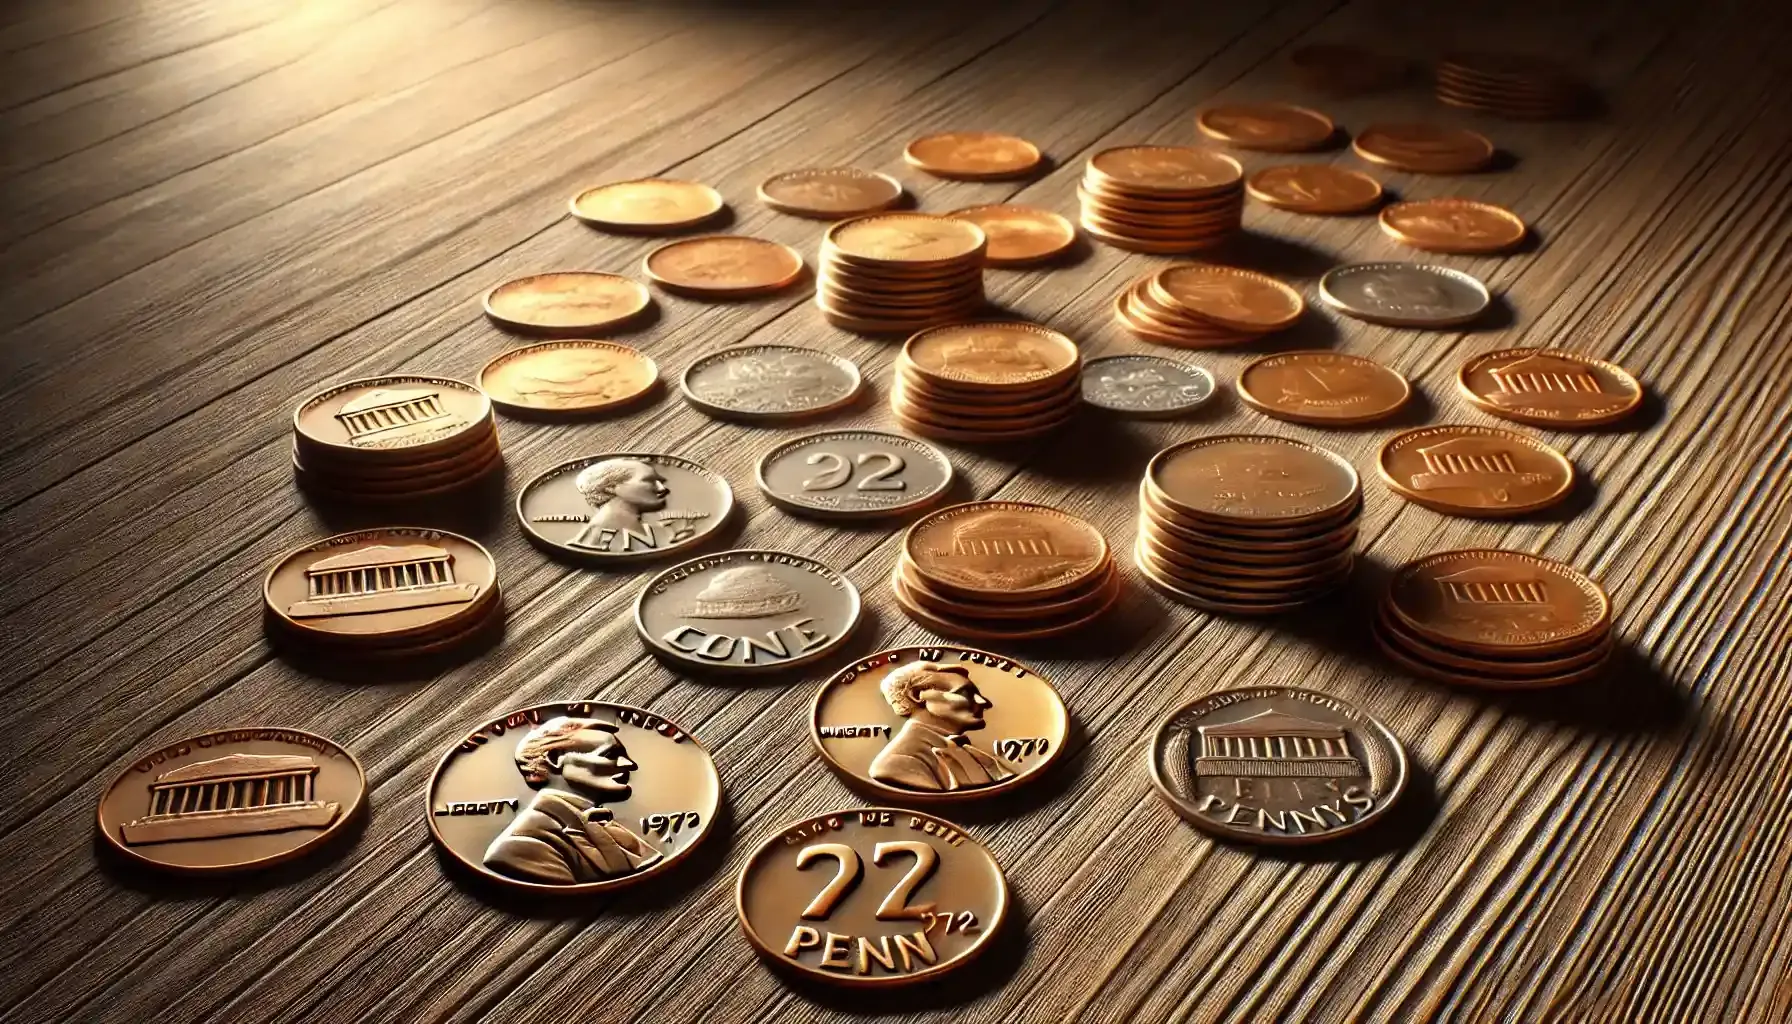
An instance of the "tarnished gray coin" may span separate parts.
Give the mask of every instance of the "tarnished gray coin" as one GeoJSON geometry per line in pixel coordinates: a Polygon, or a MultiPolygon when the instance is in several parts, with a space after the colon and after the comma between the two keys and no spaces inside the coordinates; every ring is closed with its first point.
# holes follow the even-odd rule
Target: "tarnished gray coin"
{"type": "Polygon", "coordinates": [[[848,638],[860,619],[861,601],[855,586],[835,570],[805,555],[770,550],[740,549],[695,558],[663,571],[646,585],[635,603],[635,623],[646,645],[658,655],[689,666],[735,672],[760,672],[795,667],[828,656],[848,638]]]}
{"type": "Polygon", "coordinates": [[[804,436],[774,447],[760,460],[757,484],[771,502],[790,511],[826,518],[858,519],[894,516],[929,506],[945,495],[954,474],[948,458],[931,444],[905,436],[873,430],[834,430],[804,436]]]}
{"type": "Polygon", "coordinates": [[[857,397],[863,384],[859,369],[850,359],[815,350],[787,345],[752,345],[726,349],[696,361],[686,370],[680,386],[690,404],[720,418],[755,420],[795,419],[819,415],[850,405],[857,397]]]}
{"type": "Polygon", "coordinates": [[[1481,281],[1469,274],[1441,266],[1390,262],[1347,265],[1330,270],[1319,282],[1320,297],[1332,307],[1352,317],[1386,325],[1416,327],[1444,327],[1466,323],[1478,317],[1490,303],[1489,291],[1481,281]]]}
{"type": "Polygon", "coordinates": [[[1084,364],[1081,381],[1083,402],[1099,408],[1138,417],[1165,418],[1186,413],[1206,403],[1215,394],[1216,384],[1210,372],[1203,368],[1176,360],[1150,354],[1120,354],[1093,359],[1084,364]]]}
{"type": "Polygon", "coordinates": [[[676,456],[651,453],[605,453],[581,458],[555,466],[528,483],[517,497],[517,515],[528,537],[542,544],[573,555],[605,562],[624,562],[664,556],[690,548],[714,533],[728,518],[735,502],[727,480],[696,463],[676,456]]]}

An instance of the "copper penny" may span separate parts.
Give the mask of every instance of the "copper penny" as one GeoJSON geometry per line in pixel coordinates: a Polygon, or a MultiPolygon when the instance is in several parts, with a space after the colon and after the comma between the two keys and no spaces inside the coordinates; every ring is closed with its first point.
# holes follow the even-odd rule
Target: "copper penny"
{"type": "Polygon", "coordinates": [[[666,290],[695,297],[738,298],[769,294],[791,286],[803,276],[804,260],[794,249],[780,243],[740,236],[711,236],[671,242],[651,252],[642,263],[647,276],[666,290]]]}
{"type": "Polygon", "coordinates": [[[1447,267],[1391,262],[1346,265],[1327,272],[1318,285],[1323,302],[1352,317],[1374,323],[1419,328],[1440,328],[1467,323],[1479,317],[1492,302],[1486,286],[1472,275],[1447,267]]]}
{"type": "Polygon", "coordinates": [[[1115,147],[1090,156],[1087,167],[1087,183],[1128,193],[1201,196],[1239,187],[1243,177],[1242,167],[1236,160],[1222,153],[1193,147],[1150,145],[1115,147]]]}
{"type": "Polygon", "coordinates": [[[591,272],[558,272],[521,278],[493,287],[482,300],[486,315],[500,325],[518,331],[541,334],[590,334],[623,327],[640,319],[652,307],[652,298],[644,284],[614,274],[591,272]]]}
{"type": "Polygon", "coordinates": [[[593,413],[629,407],[653,391],[659,379],[655,361],[634,348],[614,342],[591,340],[550,341],[508,351],[491,360],[480,372],[478,384],[496,406],[511,410],[542,413],[593,413]]]}
{"type": "Polygon", "coordinates": [[[922,578],[946,591],[979,600],[1036,601],[1077,588],[1110,561],[1107,542],[1100,532],[1085,520],[1049,506],[1013,501],[981,501],[955,505],[930,514],[912,525],[903,538],[904,553],[922,578]]]}
{"type": "Polygon", "coordinates": [[[985,258],[988,265],[1002,267],[1028,266],[1049,261],[1065,253],[1075,241],[1076,229],[1070,221],[1057,213],[1033,207],[1014,204],[995,204],[961,209],[949,214],[951,218],[970,222],[982,229],[988,240],[985,258]]]}
{"type": "Polygon", "coordinates": [[[1388,587],[1388,605],[1399,623],[1419,636],[1434,643],[1481,653],[1538,657],[1583,649],[1599,640],[1611,627],[1610,601],[1600,586],[1576,569],[1559,562],[1526,553],[1493,549],[1469,549],[1433,554],[1402,566],[1388,587]]]}
{"type": "Polygon", "coordinates": [[[1381,184],[1367,174],[1327,164],[1299,164],[1267,167],[1252,174],[1246,183],[1247,192],[1254,198],[1270,206],[1301,213],[1332,215],[1358,213],[1374,208],[1382,201],[1383,191],[1381,184]]]}
{"type": "Polygon", "coordinates": [[[1333,121],[1323,114],[1306,108],[1280,103],[1221,104],[1202,111],[1197,120],[1197,127],[1207,136],[1243,149],[1285,152],[1310,150],[1323,147],[1333,138],[1336,130],[1333,121]]]}
{"type": "Polygon", "coordinates": [[[807,664],[832,654],[858,625],[861,607],[859,593],[847,578],[813,558],[788,552],[742,549],[699,557],[665,570],[646,584],[636,601],[634,615],[638,632],[653,653],[689,667],[730,672],[776,671],[807,664]]]}
{"type": "Polygon", "coordinates": [[[903,192],[902,184],[888,175],[847,167],[790,171],[773,176],[758,186],[758,195],[767,205],[779,211],[796,215],[831,220],[887,209],[901,199],[903,192]]]}
{"type": "Polygon", "coordinates": [[[1632,414],[1642,403],[1642,388],[1636,378],[1621,366],[1580,354],[1557,349],[1515,348],[1488,353],[1469,359],[1458,372],[1459,387],[1472,404],[1495,415],[1521,422],[1561,428],[1593,427],[1618,421],[1632,414]]]}
{"type": "Polygon", "coordinates": [[[1029,641],[1061,636],[1082,630],[1101,619],[1114,607],[1124,590],[1122,579],[1110,566],[1086,600],[1077,604],[1074,610],[1018,618],[1003,616],[970,616],[956,611],[949,615],[934,611],[918,599],[913,587],[901,573],[892,574],[892,590],[898,604],[910,618],[940,635],[987,641],[1029,641]]]}
{"type": "Polygon", "coordinates": [[[1380,474],[1391,489],[1407,499],[1441,512],[1474,517],[1514,516],[1547,508],[1561,502],[1571,491],[1575,475],[1573,465],[1555,448],[1528,436],[1500,428],[1460,425],[1445,425],[1408,430],[1384,443],[1377,461],[1380,474]]]}
{"type": "Polygon", "coordinates": [[[854,403],[863,384],[857,365],[841,356],[802,347],[768,344],[727,348],[691,363],[680,383],[686,399],[697,408],[717,417],[748,420],[787,420],[822,415],[854,403]]]}
{"type": "Polygon", "coordinates": [[[574,217],[594,226],[614,231],[645,233],[669,232],[695,226],[714,218],[724,207],[723,197],[712,187],[696,182],[662,179],[642,179],[609,183],[581,192],[570,201],[570,212],[574,217]]]}
{"type": "Polygon", "coordinates": [[[549,469],[525,485],[517,497],[516,514],[527,536],[536,542],[565,553],[603,563],[620,563],[667,556],[704,542],[727,522],[735,503],[727,480],[694,462],[668,454],[627,452],[593,455],[569,461],[549,469]]]}
{"type": "Polygon", "coordinates": [[[447,378],[406,374],[355,380],[337,384],[308,398],[294,411],[293,424],[300,448],[322,449],[340,457],[385,462],[392,458],[435,458],[485,440],[492,406],[485,393],[469,384],[447,378]]]}
{"type": "Polygon", "coordinates": [[[1038,147],[1023,138],[991,132],[948,132],[926,136],[913,141],[904,149],[904,158],[910,164],[938,177],[968,180],[992,180],[1025,176],[1038,167],[1042,158],[1038,147]]]}
{"type": "Polygon", "coordinates": [[[833,519],[870,519],[897,516],[929,506],[944,497],[954,477],[949,459],[930,443],[880,431],[858,429],[821,432],[790,440],[771,449],[761,458],[757,473],[759,487],[771,502],[791,512],[833,519]]]}
{"type": "Polygon", "coordinates": [[[1210,613],[1227,615],[1254,616],[1274,615],[1300,609],[1312,603],[1314,596],[1304,595],[1292,597],[1272,596],[1262,599],[1245,600],[1219,598],[1195,591],[1173,580],[1159,571],[1150,555],[1135,544],[1134,551],[1135,565],[1141,575],[1152,588],[1177,601],[1210,613]]]}
{"type": "Polygon", "coordinates": [[[1145,474],[1147,484],[1173,509],[1196,518],[1264,525],[1297,523],[1339,516],[1357,504],[1361,486],[1351,463],[1330,451],[1292,439],[1262,435],[1217,435],[1183,442],[1160,451],[1148,464],[1145,474]]]}
{"type": "Polygon", "coordinates": [[[1384,419],[1398,412],[1410,398],[1411,388],[1404,376],[1369,359],[1328,351],[1293,351],[1262,357],[1243,368],[1235,383],[1240,398],[1255,409],[1278,419],[1324,426],[1360,425],[1384,419]]]}
{"type": "Polygon", "coordinates": [[[1379,220],[1385,232],[1405,244],[1427,251],[1462,254],[1491,254],[1509,251],[1523,242],[1527,230],[1523,221],[1511,211],[1493,204],[1458,198],[1439,198],[1396,203],[1382,210],[1379,220]]]}
{"type": "Polygon", "coordinates": [[[1223,839],[1264,844],[1304,844],[1356,833],[1384,816],[1400,797],[1407,780],[1407,759],[1401,743],[1381,722],[1347,702],[1325,694],[1287,687],[1253,687],[1212,693],[1176,710],[1158,729],[1148,757],[1152,781],[1160,794],[1187,821],[1223,839]]]}
{"type": "Polygon", "coordinates": [[[863,263],[896,265],[907,269],[944,268],[980,263],[988,242],[980,228],[971,222],[927,214],[879,214],[836,223],[828,231],[824,239],[835,257],[863,263]]]}
{"type": "Polygon", "coordinates": [[[1034,620],[1066,615],[1086,614],[1090,609],[1104,602],[1108,591],[1115,581],[1111,564],[1098,569],[1091,579],[1071,591],[1036,602],[1020,603],[970,603],[943,592],[921,577],[906,558],[899,558],[892,579],[914,604],[918,604],[930,611],[949,618],[969,618],[983,620],[1025,620],[1024,624],[1031,624],[1034,620]]]}
{"type": "Polygon", "coordinates": [[[1022,322],[983,322],[939,327],[917,333],[903,346],[902,360],[925,380],[945,387],[983,391],[1041,390],[1075,377],[1082,360],[1075,342],[1060,332],[1041,325],[1022,322]]]}
{"type": "Polygon", "coordinates": [[[1494,146],[1486,137],[1472,131],[1419,123],[1381,123],[1362,129],[1353,142],[1353,149],[1362,159],[1411,172],[1444,174],[1465,173],[1484,169],[1493,160],[1494,146]]]}
{"type": "Polygon", "coordinates": [[[1279,331],[1293,325],[1305,310],[1304,301],[1297,290],[1267,275],[1232,267],[1200,263],[1186,263],[1164,268],[1148,280],[1154,298],[1231,330],[1257,334],[1279,331]]]}
{"type": "Polygon", "coordinates": [[[1377,621],[1370,633],[1385,656],[1403,670],[1417,677],[1453,686],[1506,690],[1523,689],[1542,689],[1577,685],[1604,674],[1612,664],[1609,648],[1588,665],[1568,671],[1546,675],[1523,675],[1501,674],[1482,669],[1460,669],[1426,658],[1393,636],[1387,628],[1377,621]]]}
{"type": "Polygon", "coordinates": [[[1378,614],[1375,627],[1383,644],[1392,644],[1416,660],[1448,670],[1476,674],[1522,686],[1525,680],[1548,679],[1579,671],[1604,662],[1610,657],[1615,643],[1614,634],[1606,632],[1588,647],[1559,655],[1516,656],[1516,652],[1504,651],[1490,655],[1482,655],[1435,643],[1417,636],[1400,622],[1384,602],[1378,614]]]}
{"type": "Polygon", "coordinates": [[[646,709],[599,701],[573,700],[534,705],[494,719],[471,731],[442,757],[428,790],[428,822],[435,841],[462,866],[488,880],[518,889],[566,895],[598,893],[642,882],[667,871],[688,856],[713,828],[720,804],[722,786],[708,751],[679,724],[646,709]]]}
{"type": "Polygon", "coordinates": [[[413,528],[389,527],[338,534],[288,553],[270,570],[263,587],[265,607],[278,621],[298,634],[348,641],[400,638],[444,629],[458,622],[476,620],[494,595],[496,567],[488,551],[475,541],[449,532],[413,528]]]}
{"type": "Polygon", "coordinates": [[[135,863],[182,874],[220,874],[268,867],[294,859],[326,842],[363,809],[366,787],[363,769],[349,752],[331,740],[300,730],[256,727],[209,732],[177,741],[140,757],[111,783],[98,804],[98,830],[112,849],[135,863]]]}

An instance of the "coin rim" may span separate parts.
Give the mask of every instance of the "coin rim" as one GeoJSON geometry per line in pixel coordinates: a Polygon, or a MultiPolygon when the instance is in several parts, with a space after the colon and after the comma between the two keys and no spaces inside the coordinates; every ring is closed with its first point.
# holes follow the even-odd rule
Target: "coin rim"
{"type": "Polygon", "coordinates": [[[718,216],[727,205],[720,191],[705,183],[681,179],[653,178],[637,178],[604,183],[576,192],[568,201],[570,215],[581,222],[609,232],[628,234],[654,234],[674,232],[699,225],[718,216]],[[679,189],[700,192],[713,203],[712,207],[704,214],[678,221],[658,222],[637,222],[605,220],[582,213],[578,203],[587,195],[610,188],[646,183],[674,186],[679,189]]]}

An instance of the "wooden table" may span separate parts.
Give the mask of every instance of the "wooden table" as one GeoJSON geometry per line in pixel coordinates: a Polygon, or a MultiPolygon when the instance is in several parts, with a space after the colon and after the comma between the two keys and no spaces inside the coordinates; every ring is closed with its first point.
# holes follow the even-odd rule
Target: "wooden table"
{"type": "MultiPolygon", "coordinates": [[[[1788,540],[1792,494],[1792,80],[1785,3],[1398,7],[1369,0],[1283,4],[919,3],[895,13],[775,5],[488,0],[42,0],[0,13],[4,436],[0,438],[0,532],[8,741],[0,758],[0,1021],[816,1021],[874,1013],[932,1021],[1785,1021],[1792,1012],[1788,540]],[[1542,434],[1570,454],[1587,481],[1565,511],[1509,524],[1448,518],[1398,500],[1367,472],[1388,428],[1328,432],[1267,421],[1226,395],[1202,416],[1166,425],[1085,416],[1059,439],[1015,451],[951,450],[969,494],[1055,502],[1130,542],[1136,481],[1149,454],[1177,438],[1245,428],[1314,440],[1348,456],[1370,479],[1354,596],[1268,622],[1218,619],[1161,600],[1131,572],[1122,614],[1077,643],[1012,648],[1056,681],[1080,728],[1057,777],[1006,805],[954,812],[1005,864],[1019,919],[987,959],[948,984],[863,998],[789,989],[756,960],[735,924],[732,887],[745,854],[786,820],[859,802],[814,756],[802,726],[823,667],[774,684],[698,684],[644,655],[629,615],[641,576],[578,570],[529,546],[504,505],[437,510],[495,551],[507,592],[509,630],[500,647],[436,675],[347,682],[310,676],[273,655],[261,631],[260,578],[283,550],[381,513],[321,514],[296,491],[288,458],[292,406],[327,382],[403,369],[468,378],[512,341],[480,316],[478,294],[504,278],[560,267],[635,271],[650,242],[600,234],[564,215],[570,194],[604,180],[663,174],[712,182],[731,201],[735,229],[816,251],[821,228],[757,203],[754,185],[779,169],[848,163],[898,174],[930,212],[1011,198],[1069,212],[1086,155],[1117,142],[1194,142],[1194,111],[1221,97],[1317,103],[1347,127],[1410,116],[1479,126],[1510,155],[1503,170],[1456,179],[1380,174],[1400,196],[1466,195],[1508,204],[1534,225],[1540,244],[1506,259],[1446,258],[1500,292],[1499,309],[1472,330],[1379,329],[1318,310],[1272,346],[1198,355],[1224,382],[1264,347],[1322,346],[1375,357],[1411,375],[1424,399],[1404,422],[1490,422],[1455,395],[1453,374],[1466,355],[1515,344],[1558,344],[1622,362],[1649,384],[1650,407],[1622,430],[1542,434]],[[447,872],[424,827],[424,788],[445,746],[494,712],[574,694],[652,706],[687,724],[715,750],[731,818],[700,857],[665,886],[605,899],[522,905],[472,891],[447,872]],[[1146,738],[1171,708],[1217,687],[1293,682],[1357,701],[1405,739],[1418,777],[1393,820],[1367,835],[1295,855],[1218,845],[1174,817],[1147,785],[1146,738]],[[96,798],[136,752],[210,727],[290,725],[338,738],[367,766],[372,814],[333,852],[240,880],[170,880],[106,863],[93,836],[96,798]],[[1616,599],[1623,663],[1602,685],[1521,697],[1445,689],[1393,671],[1363,639],[1371,600],[1394,565],[1436,549],[1496,544],[1545,553],[1593,573],[1616,599]],[[1609,110],[1585,123],[1502,123],[1439,106],[1421,89],[1339,101],[1303,92],[1284,71],[1289,49],[1313,41],[1361,41],[1420,58],[1465,42],[1568,55],[1600,83],[1609,110]],[[1039,142],[1056,168],[1027,184],[946,184],[903,167],[902,144],[926,130],[967,127],[1009,130],[1039,142]]],[[[719,424],[671,397],[630,416],[569,426],[502,422],[510,492],[556,460],[651,444],[725,472],[748,512],[740,542],[813,552],[853,577],[869,604],[854,654],[924,639],[886,593],[896,533],[804,523],[769,507],[751,484],[757,455],[788,432],[719,424]]],[[[883,425],[894,344],[834,331],[800,292],[733,305],[664,298],[660,322],[630,336],[673,377],[699,355],[749,340],[813,344],[856,358],[879,395],[837,423],[883,425]]],[[[1078,337],[1088,354],[1151,350],[1112,323],[1109,300],[1156,260],[1098,246],[1059,269],[987,274],[1000,304],[1078,337]]],[[[1368,218],[1303,218],[1252,205],[1235,259],[1303,286],[1340,261],[1411,258],[1368,218]]]]}

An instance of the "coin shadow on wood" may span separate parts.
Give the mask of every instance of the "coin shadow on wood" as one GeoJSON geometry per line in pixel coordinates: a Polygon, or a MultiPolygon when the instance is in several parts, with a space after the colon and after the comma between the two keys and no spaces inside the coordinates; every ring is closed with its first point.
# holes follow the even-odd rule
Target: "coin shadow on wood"
{"type": "MultiPolygon", "coordinates": [[[[1621,736],[1666,734],[1681,726],[1692,711],[1688,698],[1672,677],[1621,636],[1617,639],[1608,668],[1597,677],[1575,685],[1535,690],[1467,690],[1427,684],[1460,693],[1471,693],[1511,714],[1531,720],[1555,723],[1582,731],[1604,735],[1621,736]]],[[[1722,722],[1712,721],[1713,729],[1722,727],[1722,722]]]]}
{"type": "Polygon", "coordinates": [[[1310,310],[1291,327],[1262,339],[1251,347],[1251,354],[1255,356],[1265,356],[1282,352],[1306,350],[1321,350],[1334,348],[1342,335],[1336,320],[1310,310]]]}
{"type": "Polygon", "coordinates": [[[1511,304],[1502,293],[1491,293],[1487,308],[1472,321],[1456,329],[1466,334],[1488,333],[1506,330],[1518,325],[1518,318],[1511,304]]]}
{"type": "Polygon", "coordinates": [[[1024,445],[989,446],[989,451],[1008,462],[1021,464],[1028,470],[1055,482],[1072,482],[1092,486],[1129,481],[1136,488],[1139,476],[1149,459],[1164,445],[1140,433],[1120,418],[1097,415],[1085,407],[1070,425],[1054,434],[1046,446],[1031,441],[1024,445]]]}
{"type": "Polygon", "coordinates": [[[1352,573],[1340,589],[1297,610],[1258,620],[1287,635],[1377,671],[1390,671],[1393,667],[1381,655],[1371,639],[1376,611],[1393,575],[1393,570],[1367,553],[1359,552],[1352,573]]]}
{"type": "Polygon", "coordinates": [[[368,807],[372,787],[355,814],[321,844],[294,859],[268,867],[227,874],[179,874],[155,870],[129,860],[96,831],[91,839],[98,869],[113,883],[151,897],[176,900],[209,899],[237,899],[274,891],[331,870],[350,856],[371,819],[368,807]]]}
{"type": "Polygon", "coordinates": [[[440,496],[412,501],[364,504],[326,497],[307,490],[301,481],[299,486],[305,497],[305,503],[325,526],[336,532],[383,527],[396,523],[445,530],[476,538],[498,526],[510,509],[505,497],[508,464],[502,464],[488,476],[461,490],[440,496]]]}
{"type": "Polygon", "coordinates": [[[1225,250],[1228,263],[1256,270],[1278,277],[1316,280],[1343,262],[1339,255],[1311,244],[1246,229],[1228,242],[1225,250]]]}
{"type": "Polygon", "coordinates": [[[493,613],[493,618],[445,649],[413,655],[359,656],[353,651],[335,651],[305,646],[297,637],[290,637],[270,617],[264,617],[264,636],[281,660],[304,674],[331,682],[361,686],[426,683],[495,649],[502,643],[507,631],[506,617],[499,611],[493,613]]]}
{"type": "Polygon", "coordinates": [[[1112,609],[1090,625],[1063,636],[1039,639],[1010,641],[1006,645],[1026,660],[1100,660],[1121,657],[1137,650],[1146,639],[1162,631],[1171,618],[1146,585],[1129,574],[1121,572],[1121,593],[1112,609]]]}

